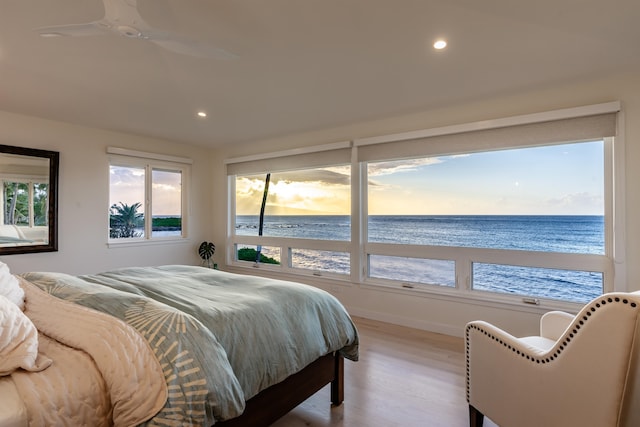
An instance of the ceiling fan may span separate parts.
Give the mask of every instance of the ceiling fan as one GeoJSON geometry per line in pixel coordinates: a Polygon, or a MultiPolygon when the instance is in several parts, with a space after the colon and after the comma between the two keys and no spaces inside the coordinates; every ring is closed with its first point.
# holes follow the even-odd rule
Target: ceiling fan
{"type": "Polygon", "coordinates": [[[236,55],[225,50],[167,32],[155,29],[144,21],[137,8],[137,0],[103,0],[105,12],[105,16],[100,20],[87,23],[51,26],[38,28],[34,30],[42,37],[77,36],[118,35],[128,38],[148,41],[170,51],[181,54],[205,58],[226,60],[238,58],[236,55]]]}

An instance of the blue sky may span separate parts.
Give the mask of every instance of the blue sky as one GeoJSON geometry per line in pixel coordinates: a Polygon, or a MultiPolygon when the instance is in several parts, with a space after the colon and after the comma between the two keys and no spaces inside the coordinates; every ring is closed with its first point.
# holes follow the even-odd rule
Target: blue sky
{"type": "Polygon", "coordinates": [[[400,214],[404,212],[419,214],[520,214],[561,215],[565,214],[602,215],[604,206],[603,159],[603,142],[586,143],[478,153],[458,156],[444,156],[430,159],[424,165],[417,164],[403,171],[389,174],[375,164],[370,166],[370,180],[376,184],[369,188],[369,214],[400,214]]]}

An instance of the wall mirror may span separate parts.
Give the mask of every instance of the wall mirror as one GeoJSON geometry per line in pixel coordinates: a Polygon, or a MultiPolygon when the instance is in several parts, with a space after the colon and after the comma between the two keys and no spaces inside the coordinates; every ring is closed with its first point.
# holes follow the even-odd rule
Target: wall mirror
{"type": "Polygon", "coordinates": [[[0,145],[0,180],[2,184],[2,209],[0,213],[0,255],[58,251],[57,224],[59,152],[19,147],[0,145]]]}

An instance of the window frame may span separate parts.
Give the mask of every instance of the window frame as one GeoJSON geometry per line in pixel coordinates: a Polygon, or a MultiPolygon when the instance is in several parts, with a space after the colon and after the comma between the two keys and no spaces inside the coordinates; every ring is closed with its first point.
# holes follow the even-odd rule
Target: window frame
{"type": "MultiPolygon", "coordinates": [[[[624,118],[619,102],[608,103],[508,118],[391,135],[353,140],[351,147],[351,242],[304,240],[304,247],[309,249],[342,251],[342,247],[351,253],[351,277],[334,277],[328,274],[289,268],[285,254],[292,248],[302,244],[301,239],[240,236],[235,235],[235,174],[228,169],[228,221],[226,262],[230,267],[247,268],[247,263],[240,264],[235,260],[234,245],[238,243],[250,245],[279,246],[283,255],[282,265],[277,268],[270,266],[265,270],[274,270],[292,276],[324,276],[365,288],[394,292],[483,301],[487,303],[504,303],[521,306],[531,304],[560,309],[573,309],[582,304],[569,301],[537,298],[471,289],[473,262],[569,270],[596,271],[603,273],[603,292],[625,291],[624,268],[625,227],[624,218],[624,118]],[[583,140],[604,140],[604,221],[605,247],[604,254],[577,254],[497,249],[433,246],[407,246],[379,243],[368,243],[367,238],[367,161],[359,159],[358,149],[368,145],[401,143],[416,138],[495,129],[523,124],[586,117],[614,113],[617,129],[614,137],[587,138],[583,140]],[[367,277],[368,255],[385,255],[447,260],[455,260],[455,287],[436,285],[417,284],[407,287],[400,281],[367,277]]],[[[519,147],[554,145],[581,141],[577,140],[551,141],[537,143],[478,147],[467,147],[467,152],[480,152],[519,147]]],[[[428,157],[461,153],[460,146],[451,151],[441,148],[429,152],[428,157]]],[[[244,161],[239,158],[226,160],[227,165],[244,161]]],[[[279,157],[278,153],[269,153],[270,160],[279,157]]],[[[300,168],[295,163],[289,163],[290,169],[300,168]]],[[[259,165],[258,155],[250,159],[259,165]]],[[[314,146],[301,151],[313,152],[314,146]]]]}
{"type": "MultiPolygon", "coordinates": [[[[144,226],[144,235],[140,237],[124,238],[113,238],[109,237],[110,219],[110,214],[107,214],[107,247],[119,247],[161,244],[176,242],[182,242],[188,239],[189,217],[188,212],[190,189],[191,159],[130,150],[113,147],[107,148],[109,168],[109,175],[112,166],[117,166],[144,169],[145,173],[144,194],[143,205],[145,209],[144,226]],[[153,205],[152,195],[153,191],[153,170],[159,170],[169,172],[179,172],[181,176],[181,230],[180,235],[168,236],[154,236],[152,231],[153,205]]],[[[108,195],[110,199],[111,187],[110,178],[108,195]]],[[[106,207],[111,206],[110,201],[106,207]]]]}
{"type": "MultiPolygon", "coordinates": [[[[612,154],[614,137],[603,138],[604,164],[604,234],[605,238],[603,254],[565,253],[456,246],[418,245],[405,245],[390,243],[368,242],[368,203],[363,203],[362,210],[364,256],[366,261],[370,255],[400,256],[412,258],[455,261],[455,288],[459,291],[488,298],[497,298],[520,299],[527,303],[535,303],[541,298],[527,295],[511,294],[475,289],[473,285],[473,273],[474,263],[523,267],[555,269],[573,271],[586,271],[601,272],[603,276],[603,293],[612,292],[615,288],[613,279],[614,267],[611,254],[613,221],[605,212],[612,212],[613,198],[613,177],[608,171],[612,171],[612,154]]],[[[368,262],[362,269],[363,274],[359,279],[360,283],[394,288],[398,286],[407,287],[405,282],[377,278],[368,276],[368,262]]],[[[411,289],[426,291],[440,291],[443,285],[410,282],[411,289]]],[[[363,169],[364,176],[360,190],[365,196],[365,201],[368,195],[367,162],[361,162],[359,166],[363,169]]],[[[532,147],[541,147],[564,144],[565,143],[532,145],[532,147]]],[[[451,155],[447,152],[436,154],[440,156],[451,155]]],[[[561,302],[573,303],[566,299],[561,302]]],[[[489,152],[495,150],[484,150],[480,152],[489,152]]]]}

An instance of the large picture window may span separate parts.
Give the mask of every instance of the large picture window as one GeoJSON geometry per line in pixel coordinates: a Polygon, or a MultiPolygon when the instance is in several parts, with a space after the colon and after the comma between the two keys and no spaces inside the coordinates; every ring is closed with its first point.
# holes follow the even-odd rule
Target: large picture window
{"type": "Polygon", "coordinates": [[[328,153],[321,147],[322,152],[284,153],[258,158],[233,159],[227,163],[232,213],[228,243],[234,258],[227,261],[234,266],[256,266],[258,259],[238,257],[239,249],[252,248],[278,261],[269,266],[290,274],[310,274],[349,279],[353,283],[407,292],[443,293],[447,295],[535,304],[541,300],[581,303],[615,289],[613,249],[622,250],[623,224],[617,217],[614,193],[620,184],[623,147],[615,140],[617,126],[616,103],[537,115],[357,140],[328,153]],[[264,192],[267,174],[272,179],[269,191],[264,192]]]}
{"type": "MultiPolygon", "coordinates": [[[[534,251],[564,254],[605,254],[604,140],[472,153],[394,161],[368,163],[368,242],[420,246],[438,253],[438,246],[469,248],[496,249],[502,251],[534,251]]],[[[589,301],[603,292],[603,275],[589,271],[591,257],[583,259],[584,270],[544,270],[499,264],[501,255],[497,251],[495,263],[473,263],[470,277],[471,289],[502,293],[564,299],[579,302],[589,301]]],[[[374,278],[377,270],[396,271],[385,278],[439,285],[452,285],[458,272],[449,264],[440,260],[440,267],[433,259],[429,264],[429,275],[415,274],[416,280],[407,279],[406,260],[371,255],[369,259],[369,277],[374,278]]],[[[464,251],[458,251],[460,256],[451,258],[451,262],[463,263],[464,251]]],[[[411,270],[420,271],[418,265],[411,270]]]]}
{"type": "Polygon", "coordinates": [[[138,156],[112,155],[110,161],[109,238],[111,242],[121,242],[144,241],[154,239],[180,239],[186,237],[185,209],[187,196],[185,182],[188,175],[188,165],[154,158],[146,158],[138,156]]]}

